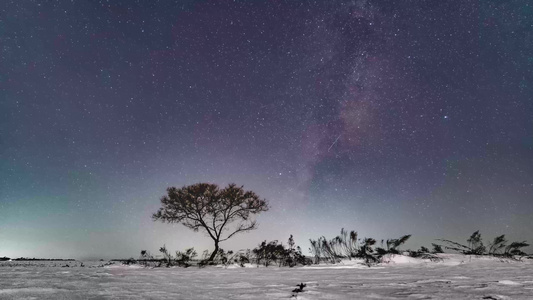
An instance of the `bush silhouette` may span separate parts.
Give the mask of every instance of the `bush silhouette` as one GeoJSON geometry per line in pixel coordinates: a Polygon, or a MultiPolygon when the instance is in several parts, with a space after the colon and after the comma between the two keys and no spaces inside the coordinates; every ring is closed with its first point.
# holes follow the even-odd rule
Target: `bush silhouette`
{"type": "MultiPolygon", "coordinates": [[[[507,241],[504,234],[496,237],[490,245],[488,252],[489,255],[498,256],[511,257],[517,255],[527,255],[521,249],[530,245],[526,241],[518,242],[513,242],[507,245],[507,241]],[[500,253],[503,249],[504,253],[500,253]]],[[[442,239],[438,239],[445,242],[450,246],[446,246],[446,248],[452,250],[460,252],[466,255],[482,255],[487,254],[487,249],[482,242],[481,235],[478,230],[471,235],[467,241],[468,245],[464,245],[450,240],[442,239]]]]}

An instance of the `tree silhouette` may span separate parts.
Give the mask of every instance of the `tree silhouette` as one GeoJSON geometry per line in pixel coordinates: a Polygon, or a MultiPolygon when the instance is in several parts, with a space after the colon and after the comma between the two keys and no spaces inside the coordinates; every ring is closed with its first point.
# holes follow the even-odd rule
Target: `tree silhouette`
{"type": "Polygon", "coordinates": [[[244,190],[242,186],[238,187],[234,184],[229,184],[225,189],[219,189],[218,184],[198,183],[193,185],[185,186],[179,189],[174,187],[167,188],[167,194],[161,198],[162,207],[152,216],[153,220],[171,223],[180,223],[195,231],[203,228],[213,240],[216,247],[207,261],[213,261],[219,249],[219,243],[228,239],[238,233],[250,231],[257,228],[257,222],[252,219],[253,215],[269,210],[268,203],[253,192],[244,190]]]}

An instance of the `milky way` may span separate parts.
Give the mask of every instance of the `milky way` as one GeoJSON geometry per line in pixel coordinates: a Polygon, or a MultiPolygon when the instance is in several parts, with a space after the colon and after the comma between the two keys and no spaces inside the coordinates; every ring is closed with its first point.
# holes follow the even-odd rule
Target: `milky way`
{"type": "Polygon", "coordinates": [[[149,216],[159,208],[159,200],[168,186],[182,186],[199,182],[242,185],[270,201],[272,209],[259,217],[259,229],[223,243],[225,249],[253,248],[264,239],[285,241],[291,233],[303,250],[308,248],[308,238],[336,235],[342,227],[379,239],[414,234],[407,247],[427,246],[437,238],[464,240],[478,228],[486,239],[502,234],[533,242],[533,79],[533,6],[526,0],[492,1],[269,1],[17,1],[0,3],[0,255],[47,257],[136,257],[142,248],[154,252],[164,244],[175,251],[193,246],[201,250],[211,248],[210,238],[180,226],[154,223],[149,216]]]}

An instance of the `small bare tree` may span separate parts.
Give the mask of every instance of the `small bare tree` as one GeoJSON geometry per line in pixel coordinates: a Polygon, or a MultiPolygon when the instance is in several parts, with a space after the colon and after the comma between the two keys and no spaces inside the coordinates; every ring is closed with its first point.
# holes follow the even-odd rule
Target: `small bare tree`
{"type": "Polygon", "coordinates": [[[242,186],[238,187],[234,184],[229,184],[225,189],[220,189],[216,184],[198,183],[193,185],[185,186],[181,188],[169,187],[166,195],[161,198],[162,207],[152,216],[154,220],[171,223],[180,223],[195,231],[202,229],[212,238],[216,247],[207,261],[213,261],[219,249],[219,243],[228,239],[238,233],[250,231],[257,228],[257,222],[251,218],[255,215],[268,210],[268,203],[253,192],[244,190],[242,186]]]}

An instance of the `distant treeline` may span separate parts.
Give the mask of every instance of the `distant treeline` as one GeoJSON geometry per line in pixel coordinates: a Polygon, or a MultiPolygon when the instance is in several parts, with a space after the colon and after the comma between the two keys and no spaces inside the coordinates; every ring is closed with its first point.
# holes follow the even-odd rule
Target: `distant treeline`
{"type": "MultiPolygon", "coordinates": [[[[18,258],[12,259],[14,261],[75,261],[75,259],[53,259],[35,258],[29,258],[22,257],[18,258]]],[[[5,257],[3,257],[8,259],[4,259],[6,260],[9,260],[9,258],[5,257]]],[[[3,258],[0,258],[0,260],[4,260],[3,258]]]]}

